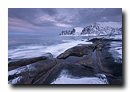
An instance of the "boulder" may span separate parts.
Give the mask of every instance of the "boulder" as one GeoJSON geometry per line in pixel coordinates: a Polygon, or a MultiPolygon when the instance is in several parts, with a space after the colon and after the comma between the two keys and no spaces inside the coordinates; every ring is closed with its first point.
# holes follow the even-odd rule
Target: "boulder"
{"type": "Polygon", "coordinates": [[[77,61],[76,64],[80,65],[86,68],[93,69],[95,69],[92,63],[92,60],[91,59],[86,57],[85,59],[77,61]]]}
{"type": "Polygon", "coordinates": [[[33,84],[31,83],[35,82],[36,79],[34,78],[38,78],[45,74],[47,72],[56,65],[57,62],[53,59],[46,59],[48,60],[43,60],[33,63],[29,64],[25,66],[20,67],[12,70],[8,72],[8,81],[9,79],[8,83],[11,84],[33,84]]]}
{"type": "Polygon", "coordinates": [[[8,72],[8,84],[26,84],[26,82],[30,81],[29,77],[28,73],[29,75],[28,70],[29,69],[25,66],[21,66],[23,67],[20,67],[16,69],[12,70],[8,72]]]}
{"type": "Polygon", "coordinates": [[[73,56],[82,57],[84,55],[89,55],[87,56],[91,55],[91,52],[95,46],[96,45],[78,45],[80,46],[76,46],[69,49],[62,53],[58,56],[56,57],[59,59],[65,59],[69,57],[69,56],[73,56]]]}
{"type": "Polygon", "coordinates": [[[49,84],[56,80],[58,78],[62,75],[71,77],[75,78],[79,79],[77,78],[90,77],[95,76],[95,72],[94,71],[87,68],[81,66],[81,65],[65,62],[62,63],[58,65],[57,66],[54,70],[53,68],[53,70],[46,79],[43,83],[40,84],[49,84]],[[63,72],[64,71],[66,72],[63,72]]]}
{"type": "Polygon", "coordinates": [[[8,63],[8,69],[9,71],[13,69],[15,69],[19,67],[27,65],[33,63],[43,60],[49,59],[53,59],[53,57],[51,53],[47,53],[43,55],[43,56],[32,58],[27,59],[27,58],[19,60],[13,61],[8,63]]]}
{"type": "Polygon", "coordinates": [[[121,66],[119,71],[118,67],[123,65],[115,62],[114,61],[115,59],[114,58],[111,54],[111,53],[108,52],[109,48],[107,47],[103,47],[105,48],[101,48],[103,49],[99,51],[98,49],[96,55],[97,53],[97,60],[99,61],[98,64],[99,67],[101,71],[115,75],[117,75],[121,74],[122,75],[122,73],[120,72],[122,72],[121,69],[122,71],[122,67],[121,66]]]}

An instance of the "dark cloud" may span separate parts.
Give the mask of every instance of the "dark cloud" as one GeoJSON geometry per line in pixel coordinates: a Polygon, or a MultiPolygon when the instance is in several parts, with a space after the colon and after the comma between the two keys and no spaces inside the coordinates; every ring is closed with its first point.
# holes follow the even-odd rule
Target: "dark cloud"
{"type": "MultiPolygon", "coordinates": [[[[57,9],[55,8],[41,8],[38,10],[41,10],[43,14],[45,13],[51,16],[58,14],[57,13],[57,9]]],[[[38,9],[38,8],[37,7],[37,9],[38,9]]]]}
{"type": "Polygon", "coordinates": [[[105,9],[101,12],[103,16],[117,16],[122,14],[122,9],[120,8],[107,8],[105,9]]]}
{"type": "Polygon", "coordinates": [[[25,31],[30,30],[29,33],[32,29],[32,32],[47,33],[48,33],[48,30],[51,31],[50,33],[60,32],[62,30],[70,29],[70,30],[75,27],[84,27],[92,23],[99,22],[109,22],[107,21],[121,22],[122,20],[122,9],[120,8],[9,8],[8,11],[8,16],[9,34],[11,31],[13,32],[21,29],[21,33],[25,28],[27,30],[25,31]]]}
{"type": "Polygon", "coordinates": [[[76,23],[74,23],[77,27],[79,24],[79,26],[92,23],[99,22],[106,22],[104,21],[109,22],[107,21],[121,22],[122,20],[121,15],[122,17],[122,9],[120,8],[105,8],[107,9],[99,8],[92,8],[94,9],[90,8],[91,9],[87,8],[89,9],[77,9],[78,12],[76,16],[72,19],[70,19],[76,23]]]}
{"type": "Polygon", "coordinates": [[[11,18],[16,18],[21,19],[28,20],[32,18],[35,18],[35,15],[39,12],[35,10],[37,9],[29,8],[9,8],[8,11],[8,17],[11,18]]]}

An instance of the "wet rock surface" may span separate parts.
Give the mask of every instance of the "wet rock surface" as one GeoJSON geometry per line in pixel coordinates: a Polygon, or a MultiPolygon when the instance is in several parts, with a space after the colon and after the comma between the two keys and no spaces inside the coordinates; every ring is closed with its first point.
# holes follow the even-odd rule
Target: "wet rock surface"
{"type": "MultiPolygon", "coordinates": [[[[97,77],[102,79],[106,77],[109,84],[122,84],[122,63],[113,62],[115,61],[115,60],[111,53],[110,54],[109,50],[111,47],[110,43],[111,41],[112,43],[113,39],[106,39],[100,38],[96,38],[94,39],[88,40],[93,42],[93,44],[81,44],[71,48],[60,54],[57,58],[53,58],[53,57],[51,54],[40,57],[33,58],[31,59],[27,59],[11,62],[8,65],[8,83],[11,84],[49,84],[56,80],[60,75],[63,70],[67,70],[67,75],[68,73],[69,77],[81,78],[88,77],[97,77]],[[97,75],[99,74],[102,74],[102,76],[97,75]]],[[[113,40],[116,41],[121,41],[119,40],[113,40]]]]}
{"type": "MultiPolygon", "coordinates": [[[[19,59],[13,60],[12,61],[8,63],[8,69],[9,71],[17,68],[20,67],[33,63],[34,63],[41,60],[52,59],[53,57],[54,56],[50,53],[46,53],[45,55],[44,53],[44,56],[32,58],[28,59],[28,58],[17,60],[19,59]]],[[[9,60],[11,60],[10,58],[9,60]]]]}
{"type": "Polygon", "coordinates": [[[88,77],[95,76],[95,72],[93,68],[87,67],[87,68],[77,64],[74,64],[66,62],[64,63],[62,63],[57,66],[51,73],[46,80],[46,81],[43,82],[43,84],[49,84],[54,81],[58,78],[62,70],[67,70],[67,73],[72,76],[69,77],[73,76],[77,78],[77,79],[80,78],[88,76],[88,77]]]}
{"type": "MultiPolygon", "coordinates": [[[[8,83],[11,84],[33,84],[34,81],[43,75],[47,72],[58,63],[54,60],[56,59],[51,58],[53,59],[41,59],[41,57],[37,57],[37,58],[34,59],[34,58],[31,60],[32,59],[27,60],[29,59],[24,60],[24,62],[27,62],[26,64],[21,66],[21,60],[20,63],[17,64],[18,65],[17,67],[19,67],[11,70],[9,70],[8,75],[8,83]],[[30,63],[31,62],[27,63],[29,62],[27,61],[34,61],[30,63]]],[[[16,63],[15,65],[16,66],[16,63]]]]}
{"type": "Polygon", "coordinates": [[[62,53],[58,56],[56,57],[59,59],[65,59],[69,57],[70,56],[75,56],[82,57],[84,55],[91,55],[91,51],[94,49],[95,45],[78,45],[80,46],[76,46],[71,48],[67,50],[63,53],[62,53]]]}

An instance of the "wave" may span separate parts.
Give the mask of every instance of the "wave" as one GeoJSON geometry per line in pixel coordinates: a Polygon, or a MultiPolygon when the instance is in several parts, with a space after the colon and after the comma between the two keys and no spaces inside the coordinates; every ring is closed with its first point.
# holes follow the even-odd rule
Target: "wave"
{"type": "Polygon", "coordinates": [[[87,42],[79,40],[63,40],[63,43],[54,45],[47,46],[43,45],[26,45],[18,46],[17,48],[13,49],[9,49],[8,52],[8,58],[15,59],[30,58],[41,56],[46,53],[50,52],[53,56],[54,58],[56,57],[63,52],[69,48],[73,47],[77,45],[78,47],[78,44],[92,44],[92,42],[87,42]]]}

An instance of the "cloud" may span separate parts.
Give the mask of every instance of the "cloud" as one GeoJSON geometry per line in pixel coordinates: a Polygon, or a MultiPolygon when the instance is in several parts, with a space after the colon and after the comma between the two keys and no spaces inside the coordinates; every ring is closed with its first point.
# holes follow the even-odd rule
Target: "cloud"
{"type": "Polygon", "coordinates": [[[15,27],[19,28],[19,32],[21,29],[21,33],[23,31],[31,32],[32,29],[34,33],[47,33],[48,30],[52,32],[48,32],[50,33],[54,33],[63,30],[70,29],[70,30],[76,27],[84,27],[92,23],[99,22],[105,22],[109,21],[120,22],[122,21],[122,9],[120,8],[9,8],[8,11],[8,19],[9,31],[12,32],[17,31],[17,29],[15,27]]]}
{"type": "Polygon", "coordinates": [[[56,23],[55,25],[59,27],[65,27],[68,28],[73,26],[66,24],[56,23]]]}
{"type": "Polygon", "coordinates": [[[57,8],[39,8],[40,11],[42,11],[40,12],[44,14],[45,13],[51,16],[53,16],[57,14],[58,12],[57,13],[57,8]]]}

